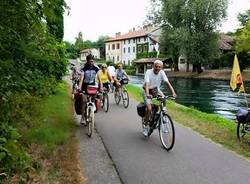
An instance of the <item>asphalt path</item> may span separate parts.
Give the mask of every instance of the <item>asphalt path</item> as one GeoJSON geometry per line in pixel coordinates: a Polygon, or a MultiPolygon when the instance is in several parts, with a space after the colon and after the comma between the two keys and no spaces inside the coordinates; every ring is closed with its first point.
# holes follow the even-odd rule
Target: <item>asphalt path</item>
{"type": "Polygon", "coordinates": [[[241,184],[250,183],[250,162],[243,158],[217,144],[207,139],[190,129],[175,123],[176,137],[176,141],[173,150],[168,152],[162,148],[159,137],[158,131],[153,132],[149,139],[144,138],[142,134],[141,120],[136,111],[137,102],[131,99],[127,110],[121,105],[116,105],[114,101],[113,94],[110,94],[110,108],[108,113],[101,111],[97,113],[95,117],[96,127],[115,166],[123,183],[134,184],[164,184],[162,183],[171,184],[241,184]]]}

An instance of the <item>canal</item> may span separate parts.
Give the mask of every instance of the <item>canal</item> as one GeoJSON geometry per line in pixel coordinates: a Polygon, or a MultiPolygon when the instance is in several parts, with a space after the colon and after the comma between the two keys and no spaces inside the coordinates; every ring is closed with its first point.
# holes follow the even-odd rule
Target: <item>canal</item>
{"type": "MultiPolygon", "coordinates": [[[[178,103],[189,107],[193,107],[201,111],[209,113],[217,114],[226,118],[231,119],[235,119],[235,114],[239,108],[246,106],[245,101],[244,95],[242,93],[239,97],[237,92],[232,92],[229,87],[229,81],[213,80],[190,79],[176,78],[169,78],[178,96],[176,99],[177,104],[178,103]]],[[[131,83],[137,86],[142,86],[143,80],[143,76],[131,76],[131,83]]],[[[250,92],[250,83],[244,83],[246,92],[250,92]]],[[[250,96],[248,93],[247,97],[249,105],[250,100],[250,96]]],[[[164,87],[163,91],[167,93],[164,87]]]]}

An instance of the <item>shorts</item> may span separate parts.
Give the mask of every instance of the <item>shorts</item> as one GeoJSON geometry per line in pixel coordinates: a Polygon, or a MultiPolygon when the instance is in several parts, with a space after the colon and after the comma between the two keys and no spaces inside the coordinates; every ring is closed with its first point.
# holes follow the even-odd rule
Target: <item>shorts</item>
{"type": "MultiPolygon", "coordinates": [[[[143,92],[141,93],[143,93],[144,103],[147,105],[152,104],[152,99],[148,98],[147,98],[145,90],[143,88],[143,92]]],[[[160,92],[159,88],[157,94],[158,92],[158,96],[159,94],[163,94],[161,90],[160,92]]],[[[150,94],[152,95],[151,92],[150,94]]]]}

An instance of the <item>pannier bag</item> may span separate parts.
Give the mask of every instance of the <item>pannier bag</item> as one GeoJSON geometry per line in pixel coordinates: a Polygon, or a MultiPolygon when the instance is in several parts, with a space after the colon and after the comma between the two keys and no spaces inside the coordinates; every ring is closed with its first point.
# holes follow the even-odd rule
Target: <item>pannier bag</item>
{"type": "Polygon", "coordinates": [[[250,114],[249,110],[245,109],[239,109],[236,115],[236,118],[239,123],[250,123],[250,114]]]}
{"type": "Polygon", "coordinates": [[[75,111],[77,115],[81,115],[82,113],[82,104],[83,102],[81,94],[78,92],[74,94],[74,101],[75,111]]]}
{"type": "Polygon", "coordinates": [[[145,111],[146,105],[143,103],[141,103],[137,105],[137,112],[140,117],[144,117],[145,115],[145,111]]]}
{"type": "Polygon", "coordinates": [[[120,83],[123,84],[128,84],[128,79],[122,79],[120,83]]]}
{"type": "Polygon", "coordinates": [[[89,95],[93,95],[97,94],[97,87],[95,86],[87,86],[87,94],[89,95]]]}
{"type": "MultiPolygon", "coordinates": [[[[145,116],[146,104],[145,103],[141,103],[137,105],[137,112],[140,117],[144,117],[145,116]]],[[[154,104],[152,104],[152,112],[155,113],[158,111],[158,106],[154,104]]]]}

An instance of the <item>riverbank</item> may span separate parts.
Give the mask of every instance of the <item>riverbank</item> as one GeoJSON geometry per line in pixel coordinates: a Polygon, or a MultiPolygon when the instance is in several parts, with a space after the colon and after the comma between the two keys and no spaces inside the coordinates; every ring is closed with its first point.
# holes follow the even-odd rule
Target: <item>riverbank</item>
{"type": "MultiPolygon", "coordinates": [[[[219,80],[226,80],[230,81],[231,77],[231,70],[207,70],[199,74],[195,72],[185,72],[167,71],[167,73],[168,77],[172,77],[187,78],[195,78],[202,79],[219,80]]],[[[245,70],[242,72],[243,80],[244,81],[246,81],[250,82],[250,70],[245,70]]]]}

